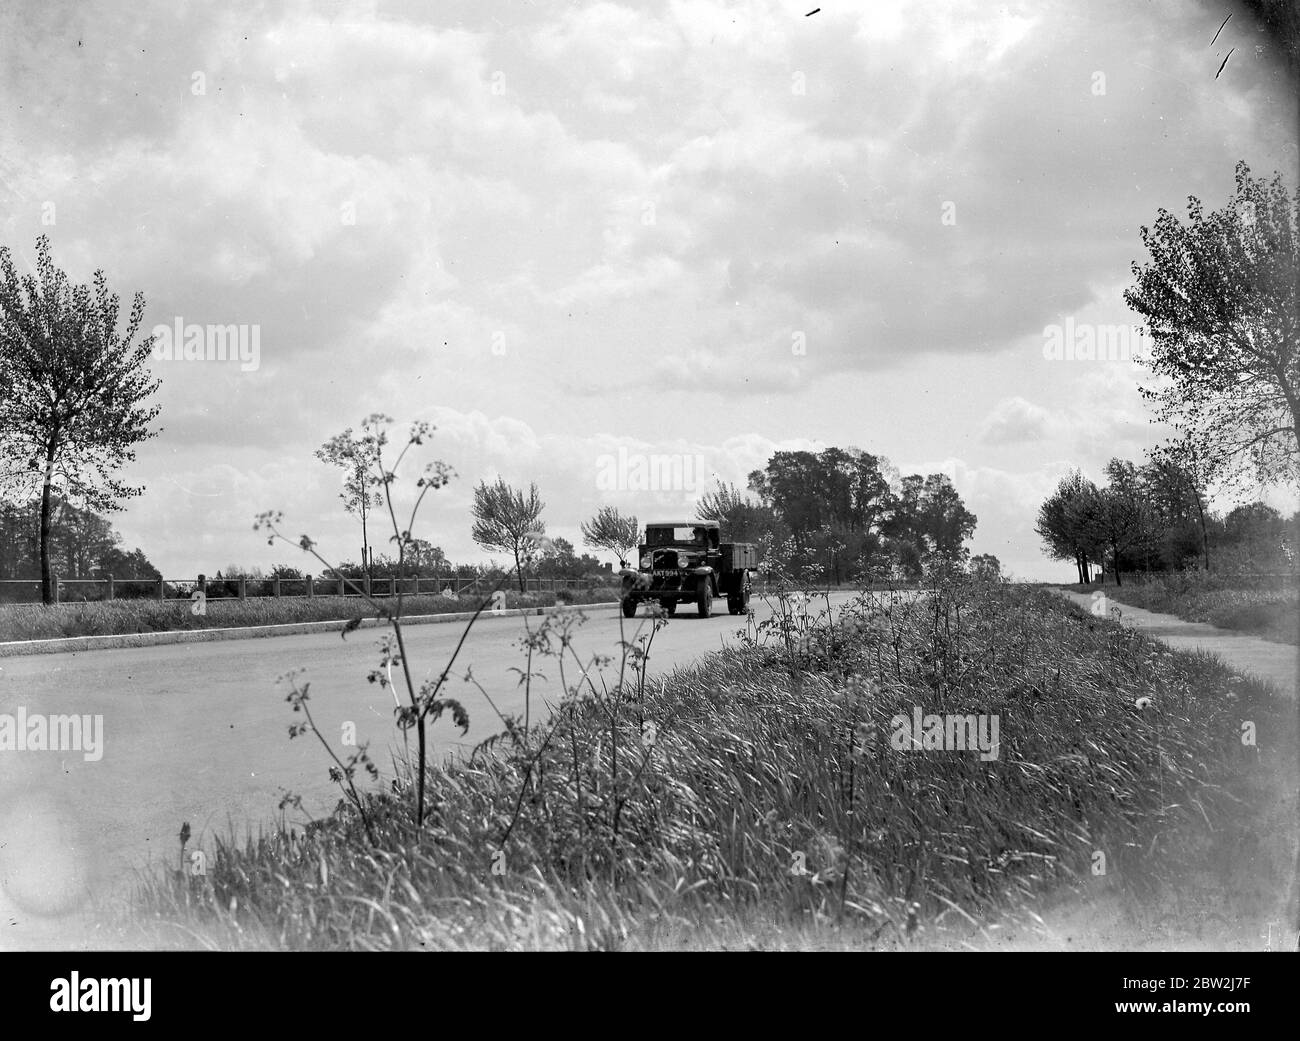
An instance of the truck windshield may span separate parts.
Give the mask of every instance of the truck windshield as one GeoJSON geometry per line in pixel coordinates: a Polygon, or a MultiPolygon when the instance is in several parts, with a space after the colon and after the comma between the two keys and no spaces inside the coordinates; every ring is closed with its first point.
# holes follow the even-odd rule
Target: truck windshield
{"type": "Polygon", "coordinates": [[[650,545],[662,545],[674,543],[689,543],[702,541],[697,529],[687,526],[685,527],[676,527],[650,528],[647,532],[647,540],[650,545]]]}

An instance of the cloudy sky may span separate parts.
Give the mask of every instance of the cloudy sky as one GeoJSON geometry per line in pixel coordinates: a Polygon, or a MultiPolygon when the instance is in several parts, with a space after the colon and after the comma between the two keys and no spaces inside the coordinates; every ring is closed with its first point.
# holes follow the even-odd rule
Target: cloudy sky
{"type": "Polygon", "coordinates": [[[114,523],[171,578],[239,564],[304,563],[296,550],[268,547],[251,530],[255,512],[280,508],[290,532],[311,531],[331,557],[357,557],[357,528],[338,508],[339,476],[311,456],[324,439],[374,411],[438,426],[427,457],[447,460],[460,476],[427,506],[421,533],[457,559],[476,559],[467,507],[479,478],[539,483],[550,531],[579,542],[577,524],[607,501],[650,519],[687,513],[715,476],[739,483],[774,450],[852,445],[885,456],[903,472],[948,472],[979,521],[973,544],[1025,578],[1069,578],[1070,568],[1044,558],[1031,527],[1037,505],[1072,464],[1097,476],[1109,456],[1137,457],[1157,437],[1138,394],[1135,363],[1045,359],[1045,327],[1135,323],[1122,301],[1141,226],[1194,193],[1216,208],[1229,198],[1235,162],[1297,182],[1296,87],[1245,10],[1184,0],[893,3],[787,2],[154,4],[27,1],[0,13],[0,242],[30,259],[38,235],[49,234],[57,262],[79,281],[101,267],[121,294],[146,293],[146,325],[241,325],[258,334],[258,363],[157,360],[163,433],[143,446],[128,476],[148,489],[114,523]],[[678,487],[656,492],[605,486],[620,448],[629,460],[670,453],[686,461],[678,487]]]}

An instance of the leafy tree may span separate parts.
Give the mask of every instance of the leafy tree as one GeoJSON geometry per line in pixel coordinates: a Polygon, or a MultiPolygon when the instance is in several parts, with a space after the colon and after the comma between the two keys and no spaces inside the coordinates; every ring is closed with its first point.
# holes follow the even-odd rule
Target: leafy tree
{"type": "Polygon", "coordinates": [[[729,541],[753,543],[759,545],[783,542],[790,534],[771,507],[753,501],[735,485],[717,481],[715,489],[702,495],[695,509],[695,516],[705,520],[716,520],[723,526],[725,539],[729,541]]]}
{"type": "Polygon", "coordinates": [[[545,527],[539,518],[545,505],[539,496],[536,484],[532,483],[527,494],[511,487],[499,477],[492,486],[481,481],[474,494],[472,538],[483,548],[511,553],[514,558],[520,591],[524,592],[527,587],[521,564],[527,553],[526,547],[533,541],[530,536],[544,536],[545,527]]]}
{"type": "Polygon", "coordinates": [[[991,582],[998,582],[1002,580],[1002,568],[1000,562],[996,556],[991,554],[979,554],[970,558],[968,565],[970,574],[977,580],[991,582]]]}
{"type": "Polygon", "coordinates": [[[749,486],[764,505],[770,507],[792,532],[812,532],[826,525],[840,533],[877,530],[892,508],[892,497],[881,459],[855,448],[829,448],[818,454],[804,451],[774,453],[763,470],[756,470],[749,475],[749,486]]]}
{"type": "MultiPolygon", "coordinates": [[[[80,509],[62,498],[56,498],[51,511],[49,553],[52,564],[57,561],[60,575],[66,578],[86,578],[110,575],[116,578],[156,579],[160,574],[138,548],[128,553],[121,548],[122,538],[106,519],[89,510],[80,509]]],[[[35,498],[22,504],[0,503],[0,578],[27,578],[39,573],[39,546],[40,502],[35,498]]]]}
{"type": "Polygon", "coordinates": [[[161,385],[148,372],[152,338],[137,340],[145,305],[143,293],[135,293],[123,332],[119,332],[120,299],[110,292],[102,269],[95,272],[92,285],[73,285],[52,259],[47,237],[38,239],[36,273],[19,276],[8,248],[0,247],[0,474],[0,484],[40,493],[39,550],[43,601],[50,604],[54,597],[50,555],[51,519],[56,498],[75,498],[97,512],[120,509],[119,500],[140,495],[143,488],[125,485],[113,475],[135,459],[134,445],[158,434],[149,428],[161,409],[143,404],[161,385]]]}
{"type": "Polygon", "coordinates": [[[1271,181],[1253,178],[1245,161],[1236,166],[1235,196],[1223,209],[1207,213],[1198,199],[1189,196],[1186,225],[1162,208],[1153,227],[1142,226],[1141,235],[1150,263],[1131,265],[1136,283],[1123,294],[1128,305],[1144,318],[1153,344],[1150,367],[1162,385],[1142,389],[1162,422],[1170,423],[1205,466],[1207,476],[1241,477],[1251,470],[1263,484],[1296,479],[1300,472],[1300,361],[1297,286],[1300,269],[1300,190],[1291,198],[1277,173],[1271,181]]]}
{"type": "Polygon", "coordinates": [[[562,537],[556,537],[545,546],[539,556],[536,567],[538,574],[546,578],[581,579],[602,572],[604,566],[598,558],[586,553],[578,556],[572,543],[562,537]]]}
{"type": "Polygon", "coordinates": [[[412,568],[418,574],[440,574],[453,570],[444,552],[441,548],[424,539],[412,538],[407,550],[412,568]]]}
{"type": "Polygon", "coordinates": [[[99,570],[106,575],[111,575],[116,578],[157,580],[162,577],[161,572],[152,564],[141,550],[137,548],[128,553],[115,546],[105,549],[99,560],[99,570]]]}
{"type": "Polygon", "coordinates": [[[1043,540],[1050,556],[1056,559],[1071,560],[1075,563],[1079,583],[1090,582],[1088,543],[1084,530],[1082,513],[1085,504],[1091,501],[1096,492],[1095,487],[1077,468],[1061,479],[1053,493],[1040,507],[1035,527],[1036,531],[1043,540]]]}
{"type": "Polygon", "coordinates": [[[1224,517],[1222,539],[1237,569],[1256,572],[1272,572],[1279,569],[1290,570],[1289,553],[1293,553],[1294,519],[1290,523],[1275,509],[1261,501],[1237,506],[1224,517]]]}
{"type": "Polygon", "coordinates": [[[1201,554],[1206,570],[1210,569],[1210,538],[1205,486],[1193,451],[1189,446],[1164,445],[1149,453],[1149,462],[1142,470],[1142,478],[1148,489],[1163,532],[1161,555],[1163,565],[1179,569],[1190,558],[1201,554]]]}
{"type": "Polygon", "coordinates": [[[961,562],[968,552],[964,544],[973,533],[977,519],[965,506],[947,475],[933,474],[926,477],[910,474],[900,480],[898,493],[893,497],[890,517],[883,527],[892,556],[907,577],[916,578],[922,574],[926,565],[943,561],[953,564],[961,562]]]}
{"type": "Polygon", "coordinates": [[[1126,568],[1132,570],[1136,563],[1145,560],[1155,541],[1155,518],[1133,463],[1113,458],[1107,465],[1108,486],[1091,491],[1073,504],[1073,519],[1093,560],[1108,557],[1117,585],[1122,585],[1122,573],[1126,568]]]}
{"type": "Polygon", "coordinates": [[[358,517],[362,525],[363,543],[362,563],[367,576],[371,576],[372,556],[368,539],[368,525],[371,512],[383,506],[382,481],[377,463],[377,434],[369,428],[358,438],[349,427],[324,443],[315,453],[316,458],[328,464],[341,468],[344,472],[343,490],[339,494],[346,512],[358,517]]]}
{"type": "Polygon", "coordinates": [[[726,522],[730,515],[738,512],[748,504],[746,497],[735,485],[717,480],[715,489],[702,495],[694,513],[700,519],[717,521],[721,524],[726,522]]]}
{"type": "Polygon", "coordinates": [[[616,507],[602,506],[593,518],[580,524],[585,545],[613,553],[619,560],[620,566],[626,567],[628,563],[626,557],[639,545],[640,535],[639,523],[637,516],[624,516],[616,507]]]}
{"type": "Polygon", "coordinates": [[[921,493],[919,526],[925,537],[930,555],[952,563],[963,561],[968,552],[964,544],[973,534],[977,521],[977,517],[967,509],[949,478],[942,474],[931,474],[925,480],[921,493]]]}
{"type": "Polygon", "coordinates": [[[1225,518],[1224,533],[1226,541],[1233,543],[1244,541],[1270,541],[1281,536],[1285,523],[1280,513],[1261,501],[1235,507],[1225,518]]]}
{"type": "Polygon", "coordinates": [[[537,565],[538,572],[546,577],[567,577],[577,568],[577,556],[572,543],[562,537],[557,536],[548,543],[539,554],[537,565]]]}

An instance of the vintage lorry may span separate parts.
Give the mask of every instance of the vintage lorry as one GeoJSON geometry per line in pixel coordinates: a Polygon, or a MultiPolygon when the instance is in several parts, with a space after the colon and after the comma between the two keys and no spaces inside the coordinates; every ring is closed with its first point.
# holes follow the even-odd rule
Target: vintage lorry
{"type": "Polygon", "coordinates": [[[730,614],[742,614],[748,610],[753,574],[757,567],[757,547],[749,543],[720,543],[720,524],[716,521],[693,520],[646,524],[645,543],[638,546],[638,568],[625,567],[622,571],[622,609],[625,617],[633,617],[639,604],[646,601],[658,602],[669,615],[674,614],[679,603],[696,603],[700,617],[711,617],[714,597],[726,596],[730,614]]]}

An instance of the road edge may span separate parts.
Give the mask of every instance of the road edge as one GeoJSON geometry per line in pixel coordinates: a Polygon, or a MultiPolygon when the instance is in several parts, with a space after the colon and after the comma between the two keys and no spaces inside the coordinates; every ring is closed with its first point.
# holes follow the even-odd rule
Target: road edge
{"type": "MultiPolygon", "coordinates": [[[[276,637],[343,630],[346,619],[256,626],[160,631],[156,632],[56,638],[47,640],[1,642],[0,658],[71,652],[144,647],[175,644],[276,637]]],[[[482,618],[515,617],[619,606],[619,601],[589,604],[559,605],[548,607],[517,608],[482,612],[482,618]]],[[[474,617],[474,612],[453,612],[444,614],[418,615],[402,618],[403,625],[441,624],[467,621],[474,617]]],[[[387,619],[367,618],[361,621],[359,628],[366,629],[387,625],[387,619]]]]}

